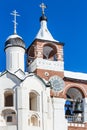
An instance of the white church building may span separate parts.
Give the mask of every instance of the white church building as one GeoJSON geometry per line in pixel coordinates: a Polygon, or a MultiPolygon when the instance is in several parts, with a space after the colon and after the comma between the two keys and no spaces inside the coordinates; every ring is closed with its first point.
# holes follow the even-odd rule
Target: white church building
{"type": "Polygon", "coordinates": [[[47,7],[42,3],[41,5],[42,11],[42,15],[40,18],[40,28],[34,40],[28,48],[25,47],[26,45],[22,38],[16,33],[16,20],[17,12],[13,11],[12,15],[14,15],[14,34],[9,36],[6,40],[4,49],[6,54],[6,70],[0,73],[0,130],[79,130],[87,130],[87,74],[81,73],[77,73],[64,70],[64,59],[63,48],[64,44],[54,39],[47,27],[47,18],[45,15],[44,9],[47,7]],[[26,62],[24,58],[25,54],[27,57],[26,62]],[[25,64],[27,64],[27,68],[25,70],[25,64]]]}

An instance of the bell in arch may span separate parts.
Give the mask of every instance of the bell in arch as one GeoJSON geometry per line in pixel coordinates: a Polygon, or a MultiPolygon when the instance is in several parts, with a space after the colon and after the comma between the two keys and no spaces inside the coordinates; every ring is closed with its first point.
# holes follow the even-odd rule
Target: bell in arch
{"type": "Polygon", "coordinates": [[[65,106],[65,115],[72,115],[72,102],[68,100],[67,99],[65,106]]]}
{"type": "Polygon", "coordinates": [[[75,102],[75,106],[74,113],[82,113],[82,100],[80,99],[75,102]]]}

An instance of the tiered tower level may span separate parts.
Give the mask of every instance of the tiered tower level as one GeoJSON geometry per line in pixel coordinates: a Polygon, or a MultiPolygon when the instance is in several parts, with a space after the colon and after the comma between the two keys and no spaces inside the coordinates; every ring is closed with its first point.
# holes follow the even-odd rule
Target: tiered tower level
{"type": "Polygon", "coordinates": [[[40,18],[40,29],[36,36],[34,41],[32,43],[27,50],[27,55],[28,57],[27,62],[28,70],[29,72],[33,72],[40,76],[40,77],[45,79],[48,80],[51,76],[55,75],[59,75],[60,77],[64,77],[64,65],[63,52],[63,48],[64,44],[54,39],[50,32],[49,31],[47,27],[47,18],[44,13],[44,8],[47,7],[43,4],[41,5],[42,9],[42,16],[40,18]]]}

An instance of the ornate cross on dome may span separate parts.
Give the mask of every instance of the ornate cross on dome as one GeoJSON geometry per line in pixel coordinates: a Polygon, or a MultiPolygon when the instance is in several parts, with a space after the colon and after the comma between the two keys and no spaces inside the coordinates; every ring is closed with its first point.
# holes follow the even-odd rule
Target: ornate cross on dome
{"type": "Polygon", "coordinates": [[[43,3],[41,3],[40,6],[42,9],[42,15],[46,14],[45,13],[44,10],[46,10],[44,9],[48,7],[43,3]]]}
{"type": "Polygon", "coordinates": [[[13,19],[14,27],[14,34],[18,33],[17,32],[16,27],[17,29],[17,25],[16,18],[17,16],[21,16],[17,13],[19,12],[15,12],[17,11],[15,10],[10,14],[14,16],[14,21],[13,19]]]}

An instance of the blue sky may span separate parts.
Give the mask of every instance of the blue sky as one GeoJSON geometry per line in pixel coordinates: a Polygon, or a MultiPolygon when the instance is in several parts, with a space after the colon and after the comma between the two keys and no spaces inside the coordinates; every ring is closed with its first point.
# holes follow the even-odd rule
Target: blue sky
{"type": "Polygon", "coordinates": [[[4,44],[6,40],[9,35],[13,34],[13,26],[12,19],[13,21],[13,16],[10,15],[11,12],[16,9],[17,11],[21,16],[17,18],[18,25],[17,27],[17,31],[18,35],[22,36],[26,44],[26,48],[27,47],[31,44],[35,37],[40,27],[39,18],[41,15],[41,10],[39,7],[40,3],[43,2],[47,5],[47,9],[46,9],[45,13],[48,18],[48,28],[51,33],[56,40],[60,41],[65,43],[64,50],[65,70],[68,70],[78,72],[82,72],[87,73],[87,0],[25,0],[1,0],[0,3],[0,50],[0,71],[4,71],[5,69],[5,59],[4,44]]]}

